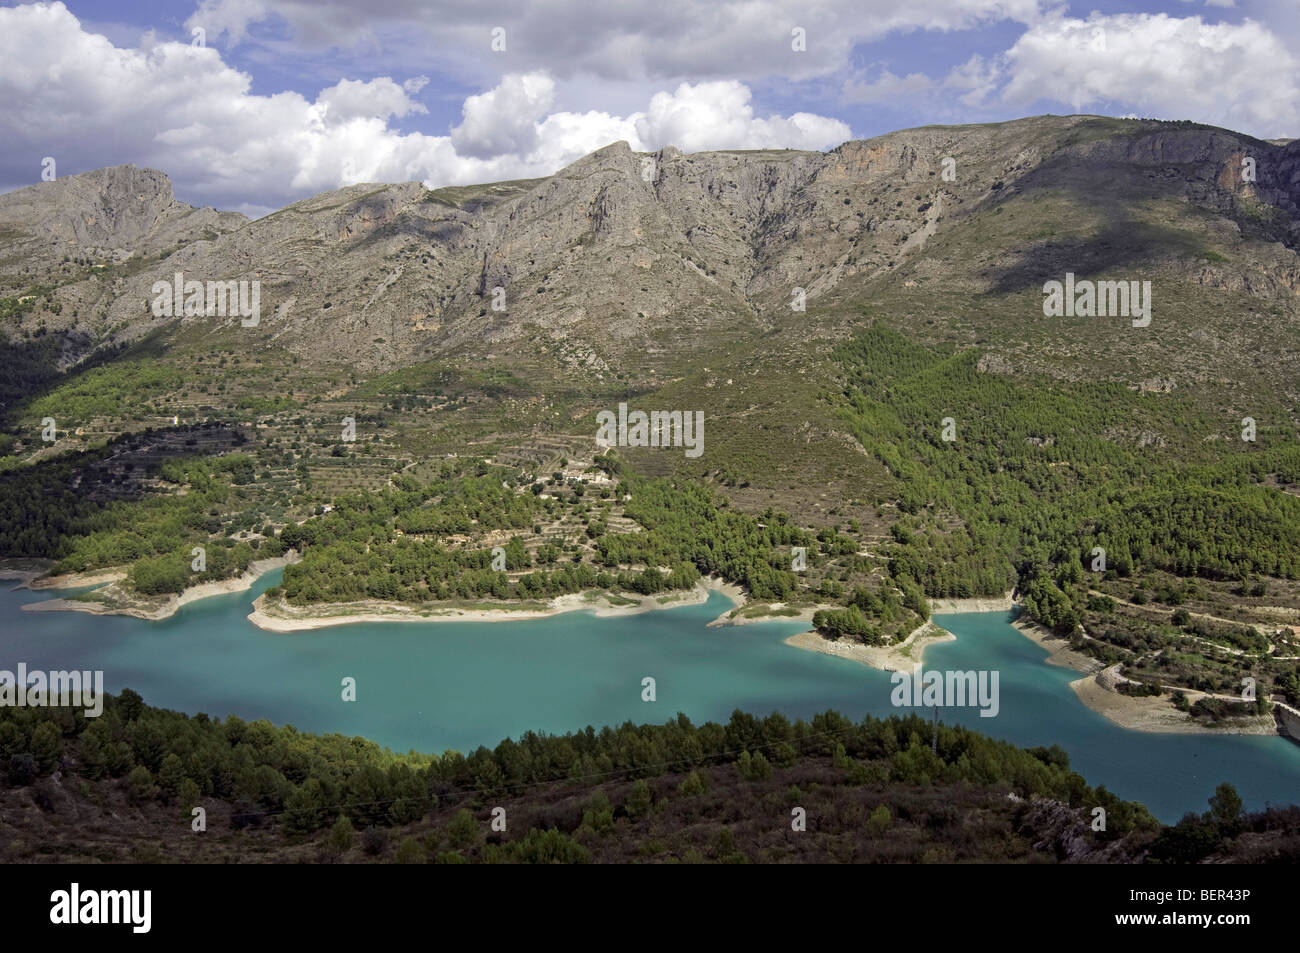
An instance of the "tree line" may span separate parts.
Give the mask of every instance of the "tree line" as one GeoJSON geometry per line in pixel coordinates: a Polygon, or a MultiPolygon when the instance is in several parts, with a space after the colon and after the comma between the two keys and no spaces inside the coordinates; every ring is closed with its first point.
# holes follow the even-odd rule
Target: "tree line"
{"type": "Polygon", "coordinates": [[[833,711],[793,722],[777,712],[763,718],[736,710],[727,723],[694,724],[682,713],[667,723],[594,728],[558,735],[530,732],[468,753],[398,754],[365,739],[305,733],[269,722],[186,714],[150,707],[134,690],[106,696],[103,714],[94,719],[71,707],[0,707],[0,760],[8,786],[27,786],[57,770],[66,778],[119,779],[132,798],[176,805],[183,819],[206,797],[235,804],[234,824],[279,823],[291,832],[306,833],[333,826],[344,816],[361,828],[407,824],[439,805],[489,802],[523,786],[560,783],[587,784],[619,778],[650,778],[703,766],[734,764],[751,776],[763,776],[762,764],[788,765],[805,756],[832,757],[854,777],[921,786],[968,784],[1006,788],[1023,798],[1048,797],[1076,807],[1106,807],[1108,837],[1159,826],[1144,807],[1087,784],[1059,748],[1025,750],[957,726],[939,725],[936,741],[930,721],[917,715],[853,721],[833,711]]]}

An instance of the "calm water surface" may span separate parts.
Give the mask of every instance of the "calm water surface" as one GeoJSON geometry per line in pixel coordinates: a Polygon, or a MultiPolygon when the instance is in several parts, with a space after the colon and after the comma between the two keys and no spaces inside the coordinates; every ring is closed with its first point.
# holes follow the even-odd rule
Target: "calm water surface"
{"type": "MultiPolygon", "coordinates": [[[[726,720],[734,709],[807,718],[830,707],[852,717],[893,715],[889,676],[856,663],[787,647],[782,640],[807,625],[779,620],[751,625],[706,628],[730,603],[715,592],[705,604],[613,619],[582,613],[508,623],[361,623],[293,634],[264,633],[246,620],[253,598],[281,579],[279,570],[262,577],[251,591],[194,602],[160,622],[70,612],[24,613],[19,606],[68,594],[17,590],[0,581],[0,669],[102,669],[108,691],[131,687],[156,706],[292,724],[303,731],[360,734],[399,750],[471,750],[529,730],[559,732],[625,722],[662,722],[683,711],[695,721],[726,720]],[[657,701],[641,702],[641,679],[656,678],[657,701]],[[341,701],[341,679],[356,678],[357,702],[341,701]]],[[[1016,632],[1003,612],[938,615],[935,620],[959,638],[927,649],[926,668],[999,670],[1000,710],[996,718],[980,718],[976,709],[941,711],[941,717],[1024,746],[1060,744],[1089,781],[1145,803],[1164,821],[1176,820],[1186,810],[1202,811],[1219,781],[1231,780],[1250,807],[1300,801],[1300,746],[1279,737],[1159,735],[1125,731],[1082,705],[1067,686],[1076,674],[1042,662],[1047,653],[1016,632]]]]}

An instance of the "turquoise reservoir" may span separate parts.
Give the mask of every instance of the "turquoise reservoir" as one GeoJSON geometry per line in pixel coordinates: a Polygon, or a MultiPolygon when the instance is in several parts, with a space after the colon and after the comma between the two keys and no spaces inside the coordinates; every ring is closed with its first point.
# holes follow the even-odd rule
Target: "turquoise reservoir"
{"type": "MultiPolygon", "coordinates": [[[[157,622],[72,612],[23,612],[20,605],[67,594],[8,589],[0,592],[0,669],[99,669],[110,692],[131,686],[155,706],[291,724],[304,731],[361,735],[401,751],[471,750],[529,730],[558,732],[625,722],[663,722],[684,711],[693,721],[726,720],[734,709],[807,718],[830,707],[852,717],[892,715],[890,676],[854,662],[788,647],[782,641],[807,625],[782,619],[742,626],[706,627],[730,605],[717,592],[704,604],[611,619],[578,612],[537,620],[509,622],[360,623],[289,634],[267,633],[246,621],[252,599],[281,578],[278,571],[262,577],[251,591],[186,604],[173,618],[157,622]],[[357,702],[341,701],[343,678],[356,678],[357,702]],[[642,702],[642,678],[656,679],[657,701],[642,702]]],[[[1000,711],[994,718],[980,718],[977,709],[943,709],[940,717],[1024,746],[1060,744],[1089,782],[1146,803],[1161,820],[1173,821],[1189,810],[1202,812],[1217,783],[1226,779],[1236,785],[1249,808],[1300,801],[1300,746],[1279,737],[1144,734],[1122,729],[1082,705],[1067,686],[1076,674],[1042,662],[1047,654],[1009,626],[1009,613],[970,613],[935,617],[959,639],[927,649],[926,668],[999,671],[1000,711]]]]}

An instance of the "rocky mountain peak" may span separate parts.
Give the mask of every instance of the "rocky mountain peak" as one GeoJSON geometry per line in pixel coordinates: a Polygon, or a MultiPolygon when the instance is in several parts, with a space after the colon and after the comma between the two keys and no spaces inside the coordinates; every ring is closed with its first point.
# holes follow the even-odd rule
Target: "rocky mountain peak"
{"type": "Polygon", "coordinates": [[[673,146],[638,154],[624,141],[611,143],[545,178],[430,190],[417,183],[359,184],[315,196],[254,222],[178,204],[163,173],[126,166],[74,176],[0,197],[0,224],[26,236],[15,243],[30,262],[95,245],[158,258],[106,287],[73,282],[58,294],[129,341],[158,327],[144,307],[152,283],[182,270],[200,280],[260,279],[264,319],[257,332],[310,359],[342,360],[366,370],[393,367],[452,352],[520,353],[603,378],[672,364],[709,346],[769,333],[792,314],[790,302],[803,294],[809,308],[832,309],[863,299],[901,295],[923,308],[936,291],[956,296],[1036,293],[1048,274],[1161,267],[1173,283],[1243,290],[1264,297],[1295,296],[1300,144],[1276,145],[1206,126],[1085,116],[1047,117],[989,125],[924,127],[846,143],[826,153],[781,149],[683,153],[673,146]],[[1256,182],[1242,180],[1242,158],[1256,160],[1256,182]]]}

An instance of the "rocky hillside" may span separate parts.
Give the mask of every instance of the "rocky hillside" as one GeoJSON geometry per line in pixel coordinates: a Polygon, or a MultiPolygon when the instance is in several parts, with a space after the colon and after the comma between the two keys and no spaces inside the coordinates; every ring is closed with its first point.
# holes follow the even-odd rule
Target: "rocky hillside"
{"type": "Polygon", "coordinates": [[[169,178],[161,172],[127,165],[70,176],[0,195],[0,224],[5,240],[4,275],[35,273],[55,267],[64,256],[92,257],[103,264],[169,253],[179,246],[203,239],[210,240],[247,223],[247,218],[237,213],[222,213],[209,208],[197,209],[176,201],[169,178]]]}
{"type": "MultiPolygon", "coordinates": [[[[251,335],[313,360],[339,359],[371,372],[454,352],[550,360],[566,374],[652,384],[692,363],[692,356],[765,334],[791,322],[796,289],[805,289],[810,316],[877,299],[892,311],[924,312],[941,296],[965,295],[996,310],[1026,291],[1021,324],[1031,324],[1045,278],[1122,273],[1165,282],[1164,299],[1221,291],[1243,295],[1239,308],[1292,324],[1300,281],[1300,144],[1281,146],[1205,126],[1083,117],[1042,117],[988,126],[928,127],[845,144],[827,154],[781,151],[638,154],[617,142],[544,179],[429,191],[418,184],[358,185],[305,200],[257,221],[178,204],[163,174],[124,166],[62,179],[0,197],[0,233],[11,295],[54,283],[48,306],[6,324],[11,338],[36,325],[79,333],[86,349],[143,338],[167,319],[149,314],[150,286],[178,271],[198,280],[260,279],[263,321],[251,335]],[[132,265],[107,275],[68,273],[62,257],[132,265]],[[1242,180],[1243,159],[1254,159],[1255,182],[1242,180]]],[[[1035,335],[1009,329],[1007,345],[1031,343],[1035,335]]],[[[838,323],[819,317],[816,334],[838,323]]]]}
{"type": "Polygon", "coordinates": [[[330,471],[330,488],[367,485],[412,462],[468,451],[550,471],[567,458],[590,454],[594,413],[628,398],[707,411],[708,457],[631,453],[644,473],[682,471],[725,484],[743,506],[785,501],[818,513],[824,500],[896,495],[885,470],[848,434],[825,398],[844,384],[831,350],[874,321],[924,344],[979,348],[982,373],[1083,382],[1100,378],[1197,406],[1206,416],[1173,435],[1148,422],[1132,429],[1150,443],[1219,440],[1246,415],[1293,430],[1300,416],[1300,142],[1274,143],[1191,123],[1048,116],[990,125],[921,128],[845,144],[827,153],[780,151],[640,154],[617,142],[544,179],[429,190],[417,183],[354,186],[307,199],[256,221],[176,203],[163,174],[127,167],[70,177],[0,197],[0,353],[11,372],[0,388],[10,452],[20,459],[81,447],[126,430],[214,421],[258,427],[267,440],[316,444],[352,415],[377,454],[363,481],[330,471]],[[1151,281],[1152,323],[1136,329],[1126,317],[1044,317],[1043,285],[1069,273],[1081,280],[1151,281]],[[260,321],[248,327],[237,316],[155,316],[152,287],[180,272],[187,281],[260,281],[260,321]],[[58,414],[59,442],[39,441],[41,419],[58,414]]]}
{"type": "Polygon", "coordinates": [[[469,754],[398,755],[366,739],[304,733],[267,722],[190,716],[147,706],[136,692],[106,697],[103,720],[39,709],[0,709],[4,770],[0,772],[0,852],[10,863],[481,863],[1295,863],[1300,841],[1300,810],[1292,806],[1245,814],[1234,788],[1222,783],[1203,814],[1188,813],[1176,826],[1161,825],[1143,806],[1086,784],[1059,747],[1021,749],[954,726],[931,727],[924,718],[851,721],[831,712],[793,723],[777,713],[761,719],[736,710],[726,724],[693,725],[683,714],[663,725],[631,725],[559,736],[530,732],[469,754]]]}

